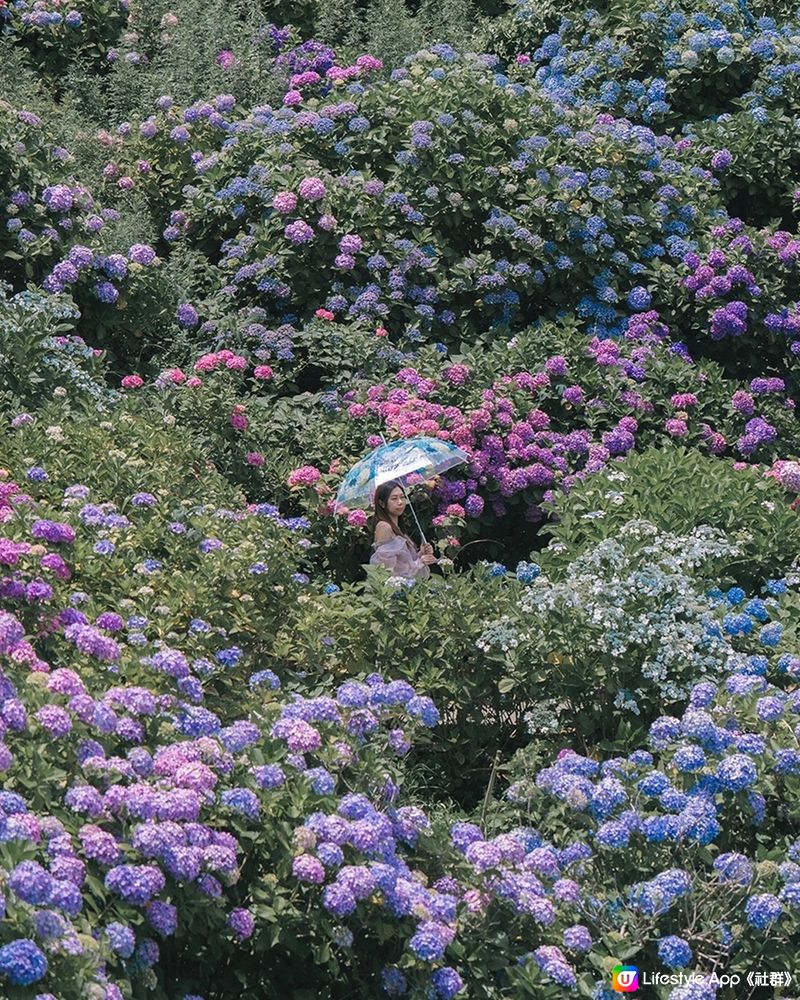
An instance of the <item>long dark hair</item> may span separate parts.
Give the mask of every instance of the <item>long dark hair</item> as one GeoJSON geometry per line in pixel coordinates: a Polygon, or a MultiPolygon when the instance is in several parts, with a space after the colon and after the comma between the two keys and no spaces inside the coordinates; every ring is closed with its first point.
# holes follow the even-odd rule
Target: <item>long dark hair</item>
{"type": "Polygon", "coordinates": [[[405,488],[402,483],[395,481],[389,481],[378,486],[375,491],[373,504],[374,508],[374,519],[373,530],[380,521],[388,523],[394,534],[406,538],[410,537],[398,526],[396,529],[389,516],[386,506],[389,497],[394,489],[398,488],[402,489],[405,495],[405,488]]]}

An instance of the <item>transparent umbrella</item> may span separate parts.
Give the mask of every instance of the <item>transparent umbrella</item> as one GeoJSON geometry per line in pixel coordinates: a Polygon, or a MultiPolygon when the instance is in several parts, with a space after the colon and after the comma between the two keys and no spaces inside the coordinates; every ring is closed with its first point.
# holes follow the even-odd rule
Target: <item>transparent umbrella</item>
{"type": "MultiPolygon", "coordinates": [[[[371,505],[376,488],[385,482],[396,481],[405,486],[410,484],[417,477],[426,478],[440,474],[469,460],[466,452],[447,441],[431,437],[413,437],[382,444],[360,460],[346,475],[337,493],[334,507],[337,513],[343,510],[371,505]]],[[[410,502],[409,506],[424,544],[425,537],[413,506],[410,502]]]]}

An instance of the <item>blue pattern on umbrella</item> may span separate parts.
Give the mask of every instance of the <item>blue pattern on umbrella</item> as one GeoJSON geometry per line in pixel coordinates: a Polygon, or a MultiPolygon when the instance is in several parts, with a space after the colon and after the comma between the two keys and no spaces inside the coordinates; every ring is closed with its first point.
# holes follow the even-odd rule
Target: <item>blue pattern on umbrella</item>
{"type": "Polygon", "coordinates": [[[358,462],[346,475],[337,493],[336,500],[336,510],[344,507],[351,509],[368,505],[372,502],[375,489],[384,482],[395,480],[407,486],[410,477],[416,475],[426,478],[443,472],[467,461],[469,457],[464,451],[447,441],[430,437],[416,437],[385,443],[372,451],[358,462]]]}

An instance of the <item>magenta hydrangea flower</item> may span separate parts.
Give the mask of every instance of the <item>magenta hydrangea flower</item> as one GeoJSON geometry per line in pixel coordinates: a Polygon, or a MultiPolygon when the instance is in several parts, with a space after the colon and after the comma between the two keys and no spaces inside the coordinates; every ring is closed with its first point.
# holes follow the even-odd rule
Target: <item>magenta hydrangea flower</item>
{"type": "Polygon", "coordinates": [[[321,477],[320,471],[316,467],[307,465],[296,469],[291,472],[287,479],[287,483],[290,487],[299,486],[312,486],[318,482],[321,477]]]}
{"type": "Polygon", "coordinates": [[[282,214],[288,214],[294,211],[297,205],[297,196],[292,192],[281,192],[275,195],[272,202],[273,208],[278,212],[282,214]]]}

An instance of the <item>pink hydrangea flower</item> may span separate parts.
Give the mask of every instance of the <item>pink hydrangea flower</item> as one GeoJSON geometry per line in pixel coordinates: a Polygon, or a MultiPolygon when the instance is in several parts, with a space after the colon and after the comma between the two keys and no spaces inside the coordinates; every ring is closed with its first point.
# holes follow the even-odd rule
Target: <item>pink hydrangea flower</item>
{"type": "Polygon", "coordinates": [[[468,365],[458,364],[453,364],[445,368],[443,372],[444,379],[454,386],[462,387],[471,379],[471,370],[468,365]]]}
{"type": "Polygon", "coordinates": [[[384,64],[383,61],[369,54],[363,54],[358,57],[355,62],[356,67],[363,72],[377,71],[383,68],[384,64]]]}
{"type": "Polygon", "coordinates": [[[238,65],[238,61],[231,50],[221,50],[216,57],[216,62],[222,69],[227,71],[236,65],[238,65]]]}
{"type": "Polygon", "coordinates": [[[785,490],[792,492],[800,493],[800,462],[787,461],[782,463],[779,473],[779,479],[781,484],[785,490]]]}
{"type": "Polygon", "coordinates": [[[210,353],[202,356],[194,363],[194,370],[197,372],[206,372],[215,370],[219,365],[220,361],[218,355],[214,353],[210,353]]]}
{"type": "Polygon", "coordinates": [[[293,212],[297,205],[297,196],[292,192],[280,192],[274,196],[272,203],[274,209],[281,214],[287,214],[293,212]]]}
{"type": "Polygon", "coordinates": [[[144,383],[142,378],[137,374],[131,374],[123,378],[121,384],[124,389],[133,389],[141,387],[144,383]]]}
{"type": "Polygon", "coordinates": [[[326,193],[326,187],[320,178],[313,176],[302,179],[300,183],[298,190],[299,195],[306,200],[311,201],[316,201],[322,199],[326,193]]]}
{"type": "Polygon", "coordinates": [[[679,419],[671,418],[666,420],[664,426],[667,433],[674,437],[685,437],[688,433],[688,427],[685,421],[679,419]]]}
{"type": "Polygon", "coordinates": [[[287,485],[291,487],[298,486],[312,486],[320,480],[321,476],[320,470],[313,466],[307,465],[293,470],[289,475],[287,479],[287,485]]]}
{"type": "Polygon", "coordinates": [[[230,423],[233,428],[240,431],[246,430],[249,426],[249,421],[244,411],[244,407],[240,404],[236,404],[230,417],[230,423]]]}
{"type": "Polygon", "coordinates": [[[447,506],[445,513],[449,516],[463,518],[466,516],[465,510],[462,505],[453,503],[447,506]]]}
{"type": "Polygon", "coordinates": [[[292,243],[297,245],[310,242],[314,237],[314,232],[312,228],[302,220],[298,219],[286,226],[284,230],[284,236],[292,243]]]}
{"type": "Polygon", "coordinates": [[[292,89],[304,86],[311,85],[321,82],[321,76],[316,72],[311,70],[301,73],[292,75],[289,82],[292,89]]]}

